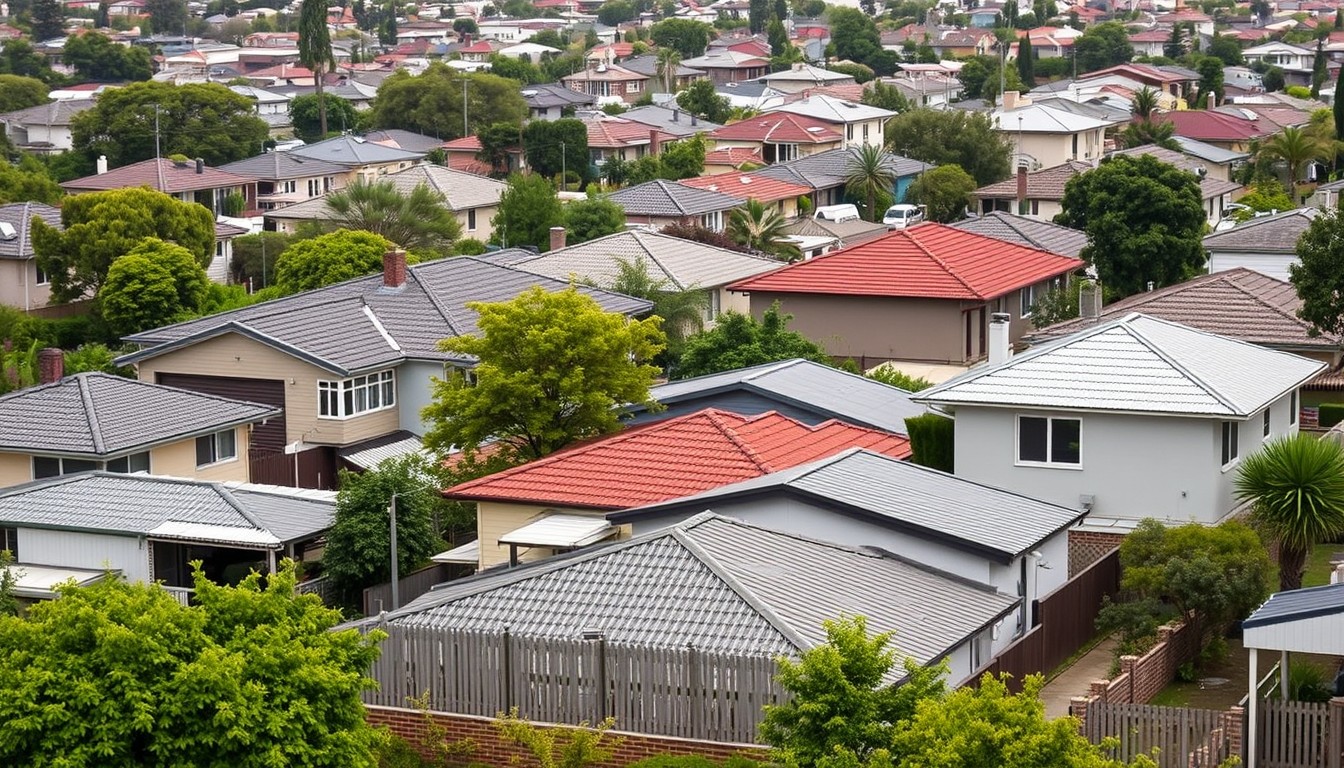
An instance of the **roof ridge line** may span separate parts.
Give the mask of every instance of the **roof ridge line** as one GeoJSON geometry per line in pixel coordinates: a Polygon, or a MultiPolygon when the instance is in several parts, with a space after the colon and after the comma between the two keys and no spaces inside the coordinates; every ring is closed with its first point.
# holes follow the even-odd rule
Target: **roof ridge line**
{"type": "Polygon", "coordinates": [[[276,535],[243,506],[241,502],[234,496],[230,489],[218,482],[210,482],[209,487],[229,505],[235,509],[243,518],[258,530],[274,535],[276,535]]]}
{"type": "Polygon", "coordinates": [[[640,247],[647,255],[650,261],[660,269],[669,279],[672,284],[680,291],[687,291],[691,288],[683,284],[668,266],[663,263],[644,242],[639,232],[632,232],[633,237],[640,247]]]}
{"type": "Polygon", "coordinates": [[[413,278],[431,304],[440,314],[451,332],[458,336],[463,335],[451,311],[421,279],[418,274],[418,269],[421,265],[417,264],[407,267],[407,277],[413,278]]]}
{"type": "MultiPolygon", "coordinates": [[[[1304,325],[1308,327],[1310,326],[1294,313],[1289,312],[1280,307],[1274,305],[1255,294],[1228,276],[1221,281],[1224,282],[1235,290],[1240,292],[1256,303],[1268,309],[1273,312],[1293,321],[1300,326],[1304,325]]],[[[1230,274],[1230,271],[1217,274],[1230,274]]]]}
{"type": "MultiPolygon", "coordinates": [[[[1204,392],[1212,397],[1235,415],[1239,414],[1240,408],[1217,391],[1201,377],[1197,375],[1160,349],[1138,329],[1127,322],[1122,320],[1119,327],[1124,327],[1129,334],[1165,362],[1197,384],[1204,392]]],[[[1154,317],[1141,313],[1135,313],[1146,319],[1166,323],[1159,318],[1154,317]]],[[[1189,326],[1180,326],[1187,329],[1189,326]]]]}
{"type": "Polygon", "coordinates": [[[85,377],[76,375],[75,379],[79,390],[95,451],[98,454],[104,454],[106,450],[105,441],[101,432],[101,426],[97,417],[95,405],[85,377]]]}
{"type": "MultiPolygon", "coordinates": [[[[986,299],[980,293],[958,274],[942,259],[935,254],[915,236],[916,228],[901,230],[912,243],[943,269],[946,273],[952,277],[978,299],[986,299]]],[[[939,224],[938,228],[947,228],[946,226],[939,224]]]]}
{"type": "MultiPolygon", "coordinates": [[[[763,472],[770,473],[776,471],[754,448],[749,445],[736,433],[735,429],[727,424],[719,414],[724,412],[717,409],[708,409],[706,414],[714,426],[731,442],[750,459],[755,466],[763,472]]],[[[744,424],[753,422],[764,418],[772,414],[786,418],[775,409],[744,420],[744,424]]]]}

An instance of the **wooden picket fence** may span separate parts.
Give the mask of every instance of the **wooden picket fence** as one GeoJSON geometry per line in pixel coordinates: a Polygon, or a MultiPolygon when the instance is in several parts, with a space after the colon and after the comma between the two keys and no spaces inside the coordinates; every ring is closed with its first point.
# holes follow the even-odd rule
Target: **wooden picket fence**
{"type": "Polygon", "coordinates": [[[1115,746],[1108,751],[1111,758],[1128,762],[1141,754],[1154,756],[1162,768],[1215,768],[1232,755],[1232,728],[1236,727],[1223,711],[1138,704],[1127,704],[1094,702],[1088,708],[1084,729],[1085,736],[1094,744],[1101,744],[1106,739],[1115,739],[1115,746]]]}
{"type": "Polygon", "coordinates": [[[430,710],[492,717],[516,707],[522,719],[565,724],[596,723],[613,716],[619,729],[642,733],[732,743],[755,743],[765,705],[780,702],[786,695],[774,680],[777,663],[769,656],[742,656],[704,652],[693,648],[668,648],[608,643],[602,640],[521,637],[516,635],[390,625],[382,628],[389,636],[382,644],[382,655],[370,671],[380,689],[364,693],[366,704],[405,707],[411,699],[427,695],[430,710]]]}
{"type": "Polygon", "coordinates": [[[1261,708],[1257,718],[1259,728],[1257,737],[1259,758],[1257,765],[1261,768],[1341,768],[1341,733],[1344,723],[1333,717],[1330,704],[1266,699],[1259,704],[1261,708]]]}

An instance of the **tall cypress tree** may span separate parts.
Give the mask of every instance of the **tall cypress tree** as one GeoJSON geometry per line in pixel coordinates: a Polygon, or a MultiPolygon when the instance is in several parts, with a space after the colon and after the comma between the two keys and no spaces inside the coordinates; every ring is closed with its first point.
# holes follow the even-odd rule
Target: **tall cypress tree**
{"type": "Polygon", "coordinates": [[[314,73],[315,89],[319,104],[319,126],[323,138],[327,133],[327,114],[324,90],[324,75],[333,69],[335,62],[332,50],[328,22],[327,0],[303,0],[300,11],[298,31],[299,38],[298,43],[300,63],[314,73]]]}
{"type": "Polygon", "coordinates": [[[1017,69],[1024,88],[1028,90],[1035,86],[1034,69],[1034,53],[1029,36],[1023,36],[1019,42],[1017,60],[1017,69]]]}

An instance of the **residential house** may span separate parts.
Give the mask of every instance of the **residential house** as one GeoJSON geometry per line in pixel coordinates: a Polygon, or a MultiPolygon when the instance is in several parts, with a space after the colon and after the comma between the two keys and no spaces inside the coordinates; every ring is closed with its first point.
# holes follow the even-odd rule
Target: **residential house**
{"type": "Polygon", "coordinates": [[[641,224],[654,229],[660,229],[670,224],[688,222],[697,224],[716,232],[723,232],[728,212],[742,204],[741,199],[720,192],[692,187],[682,183],[658,179],[621,189],[609,194],[608,199],[620,205],[625,212],[627,225],[641,224]]]}
{"type": "Polygon", "coordinates": [[[1162,113],[1154,117],[1155,122],[1172,122],[1177,139],[1190,138],[1235,153],[1250,153],[1252,142],[1272,136],[1279,128],[1265,121],[1206,109],[1162,113]]]}
{"type": "Polygon", "coordinates": [[[812,154],[842,148],[845,136],[824,121],[787,112],[761,114],[719,128],[708,134],[716,150],[741,149],[757,152],[766,164],[791,161],[812,154]]]}
{"type": "Polygon", "coordinates": [[[600,64],[596,66],[591,66],[582,71],[561,78],[561,82],[572,90],[592,96],[598,104],[620,103],[631,104],[637,101],[648,91],[651,79],[646,75],[626,69],[618,65],[600,64]]]}
{"type": "Polygon", "coordinates": [[[529,61],[531,63],[539,63],[548,57],[557,55],[561,53],[561,49],[530,42],[523,42],[501,47],[496,51],[502,56],[529,61]]]}
{"type": "Polygon", "coordinates": [[[800,184],[748,173],[733,172],[724,174],[696,177],[679,182],[686,186],[720,193],[738,199],[742,204],[754,199],[769,208],[773,206],[783,218],[788,219],[798,215],[798,198],[810,195],[811,188],[800,184]]]}
{"type": "Polygon", "coordinates": [[[1041,294],[1084,265],[1079,260],[928,222],[891,233],[886,236],[736,283],[729,289],[749,294],[752,314],[759,317],[776,302],[794,318],[790,327],[823,346],[832,357],[858,359],[863,370],[887,360],[918,361],[957,365],[970,364],[987,356],[990,314],[1012,313],[1011,339],[1015,341],[1031,328],[1031,309],[1041,294]]]}
{"type": "Polygon", "coordinates": [[[0,396],[0,488],[40,479],[96,470],[123,473],[150,473],[215,481],[248,480],[249,435],[254,426],[282,415],[279,408],[153,384],[104,373],[83,373],[61,378],[59,350],[43,351],[43,383],[0,396]]]}
{"type": "Polygon", "coordinates": [[[96,104],[92,98],[58,100],[0,115],[0,121],[4,126],[5,135],[16,147],[25,151],[40,154],[70,151],[73,147],[71,125],[74,117],[82,112],[92,108],[96,104]]]}
{"type": "Polygon", "coordinates": [[[62,227],[60,210],[47,204],[35,202],[23,202],[0,205],[0,304],[26,311],[40,311],[50,305],[50,280],[37,263],[31,237],[31,222],[36,216],[52,227],[62,227]]]}
{"type": "MultiPolygon", "coordinates": [[[[431,401],[432,381],[450,369],[470,369],[476,361],[439,350],[439,340],[477,332],[475,312],[466,305],[478,301],[507,301],[533,285],[560,291],[570,284],[464,255],[408,266],[401,251],[386,254],[383,274],[360,278],[247,307],[136,334],[126,339],[141,348],[118,359],[120,365],[133,364],[141,380],[274,406],[285,412],[253,429],[253,480],[282,484],[309,487],[331,487],[335,480],[335,452],[403,430],[419,435],[425,431],[420,412],[431,401]]],[[[596,289],[579,287],[608,310],[632,315],[648,311],[650,303],[596,289]]]]}
{"type": "Polygon", "coordinates": [[[885,86],[897,88],[906,99],[914,106],[940,110],[947,109],[953,101],[960,98],[963,87],[957,76],[959,69],[954,70],[939,64],[902,64],[900,70],[892,77],[880,78],[880,82],[885,86]]]}
{"type": "Polygon", "coordinates": [[[457,52],[463,61],[482,63],[488,63],[492,55],[499,49],[505,47],[503,42],[483,39],[458,48],[457,52]]]}
{"type": "Polygon", "coordinates": [[[620,114],[620,119],[646,125],[678,139],[714,131],[722,127],[718,124],[699,119],[696,115],[683,111],[673,101],[669,106],[647,105],[630,109],[620,114]]]}
{"type": "MultiPolygon", "coordinates": [[[[848,170],[858,152],[856,148],[847,148],[806,155],[793,161],[778,163],[755,171],[756,175],[788,181],[812,187],[813,208],[847,202],[864,202],[851,200],[846,194],[848,170]]],[[[918,176],[934,166],[930,164],[887,152],[882,156],[894,178],[891,194],[894,201],[905,201],[908,190],[918,176]]]]}
{"type": "Polygon", "coordinates": [[[267,123],[273,137],[293,129],[289,109],[292,98],[286,95],[249,85],[232,85],[228,86],[233,92],[251,99],[254,103],[257,116],[267,123]]]}
{"type": "Polygon", "coordinates": [[[1014,214],[1001,210],[993,210],[976,217],[952,223],[956,229],[1079,259],[1082,249],[1088,245],[1088,236],[1082,231],[1055,224],[1048,220],[1014,214]]]}
{"type": "Polygon", "coordinates": [[[292,153],[273,151],[220,166],[222,171],[253,180],[256,185],[255,205],[257,210],[264,212],[316,198],[346,186],[354,174],[349,167],[292,153]]]}
{"type": "Polygon", "coordinates": [[[374,130],[364,133],[362,137],[367,141],[390,147],[416,152],[422,152],[427,154],[441,147],[443,143],[441,139],[412,131],[394,128],[374,130]]]}
{"type": "Polygon", "coordinates": [[[783,230],[802,253],[804,259],[810,259],[838,249],[869,241],[887,235],[888,227],[880,222],[868,222],[857,216],[838,220],[804,216],[787,223],[783,230]]]}
{"type": "Polygon", "coordinates": [[[255,207],[257,185],[254,179],[206,166],[202,160],[180,162],[164,158],[153,158],[110,170],[106,170],[106,160],[99,158],[99,173],[61,183],[62,188],[72,194],[123,189],[144,186],[170,195],[181,201],[199,203],[211,211],[213,216],[225,215],[228,211],[230,198],[236,196],[242,198],[244,211],[255,207]]]}
{"type": "MultiPolygon", "coordinates": [[[[483,148],[478,136],[471,135],[442,143],[446,156],[445,164],[452,169],[483,176],[488,176],[497,171],[490,163],[480,160],[479,156],[483,148]]],[[[504,148],[505,155],[504,162],[509,171],[526,169],[526,159],[521,146],[504,148]]]]}
{"type": "Polygon", "coordinates": [[[1093,94],[1108,85],[1115,85],[1135,93],[1146,86],[1164,97],[1159,102],[1162,108],[1175,108],[1184,100],[1190,98],[1198,84],[1198,73],[1175,67],[1163,67],[1147,64],[1126,62],[1089,73],[1081,74],[1072,84],[1071,91],[1083,94],[1093,94]]]}
{"type": "Polygon", "coordinates": [[[1282,281],[1288,281],[1290,265],[1299,263],[1295,248],[1297,241],[1321,211],[1317,208],[1307,207],[1273,215],[1253,218],[1224,231],[1211,233],[1203,239],[1204,248],[1209,254],[1209,272],[1216,272],[1243,267],[1248,268],[1282,281]]]}
{"type": "Polygon", "coordinates": [[[587,142],[590,156],[594,164],[600,167],[609,159],[617,158],[623,161],[632,161],[647,155],[660,155],[663,142],[672,141],[677,137],[645,124],[612,117],[604,116],[584,121],[588,135],[587,142]]]}
{"type": "Polygon", "coordinates": [[[207,277],[213,282],[225,284],[231,282],[230,266],[233,259],[233,241],[239,237],[252,234],[252,220],[248,218],[237,218],[222,216],[216,218],[214,225],[215,240],[213,257],[206,268],[207,277]]]}
{"type": "Polygon", "coordinates": [[[770,72],[769,54],[763,55],[750,51],[737,51],[729,49],[710,49],[704,55],[683,60],[681,65],[706,73],[711,81],[717,85],[755,80],[770,72]]]}
{"type": "Polygon", "coordinates": [[[562,84],[542,84],[538,85],[525,85],[521,91],[524,101],[529,108],[529,119],[554,120],[565,117],[565,112],[595,106],[596,100],[594,96],[577,91],[562,84]]]}
{"type": "Polygon", "coordinates": [[[1105,131],[1121,124],[1121,120],[1100,118],[1076,113],[1058,107],[1032,103],[1015,92],[1010,91],[1004,94],[1002,106],[991,113],[990,118],[996,130],[1007,139],[1014,150],[1014,166],[1023,165],[1032,170],[1047,168],[1071,161],[1088,162],[1100,160],[1105,151],[1105,131]]]}
{"type": "Polygon", "coordinates": [[[298,156],[340,165],[348,169],[358,178],[369,182],[387,175],[405,170],[423,161],[428,152],[392,147],[351,135],[343,135],[295,148],[288,151],[298,156]]]}
{"type": "Polygon", "coordinates": [[[158,583],[185,604],[193,593],[192,563],[200,560],[206,576],[218,583],[236,583],[253,569],[274,571],[281,557],[313,558],[313,550],[320,552],[319,540],[333,524],[336,494],[255,485],[147,475],[128,475],[99,471],[42,479],[0,491],[0,528],[11,540],[19,571],[30,565],[61,568],[116,570],[130,582],[158,583]]]}
{"type": "Polygon", "coordinates": [[[851,447],[866,447],[900,459],[910,456],[909,440],[902,436],[831,420],[811,426],[774,412],[745,416],[708,408],[685,416],[633,426],[618,433],[567,448],[534,461],[449,488],[442,493],[450,499],[477,503],[479,568],[539,559],[604,540],[628,537],[628,530],[607,521],[607,513],[685,496],[830,456],[851,447]]]}
{"type": "Polygon", "coordinates": [[[1243,49],[1242,55],[1248,64],[1263,62],[1268,65],[1277,67],[1283,71],[1285,83],[1289,85],[1310,85],[1312,76],[1315,53],[1313,49],[1280,41],[1272,41],[1243,49]]]}
{"type": "Polygon", "coordinates": [[[716,95],[728,99],[730,107],[739,107],[760,112],[767,110],[784,103],[784,94],[758,81],[742,81],[738,82],[716,83],[716,95]]]}
{"type": "Polygon", "coordinates": [[[764,162],[759,148],[752,149],[740,147],[729,147],[721,149],[706,151],[703,173],[714,174],[733,172],[746,168],[753,168],[761,166],[764,162]]]}
{"type": "Polygon", "coordinates": [[[760,76],[756,80],[779,92],[786,94],[801,93],[815,88],[838,85],[854,85],[856,81],[852,75],[820,68],[801,62],[796,62],[789,69],[760,76]]]}
{"type": "Polygon", "coordinates": [[[1299,388],[1326,367],[1323,363],[1133,312],[979,369],[915,395],[913,399],[948,412],[955,417],[955,466],[960,477],[1090,512],[1087,527],[1122,533],[1142,518],[1214,524],[1242,507],[1232,489],[1238,463],[1268,440],[1298,433],[1299,388]]]}
{"type": "Polygon", "coordinates": [[[1213,18],[1193,8],[1181,6],[1177,8],[1174,12],[1156,15],[1155,20],[1157,24],[1165,26],[1169,29],[1176,25],[1182,25],[1188,29],[1192,29],[1199,35],[1206,38],[1214,36],[1215,27],[1213,18]]]}
{"type": "Polygon", "coordinates": [[[844,134],[846,148],[867,145],[882,148],[885,144],[884,126],[887,120],[895,116],[896,112],[824,95],[813,95],[775,108],[770,113],[787,112],[815,119],[831,125],[844,134]]]}
{"type": "Polygon", "coordinates": [[[1134,50],[1136,56],[1142,56],[1151,58],[1165,55],[1166,46],[1171,39],[1171,30],[1167,28],[1153,27],[1129,35],[1129,41],[1134,50]]]}
{"type": "MultiPolygon", "coordinates": [[[[949,659],[949,682],[955,686],[972,677],[992,656],[995,636],[1008,637],[996,629],[1017,610],[1019,601],[985,585],[950,575],[881,550],[844,546],[777,531],[706,513],[672,527],[606,546],[588,547],[577,552],[444,584],[380,619],[392,627],[495,632],[506,624],[513,638],[570,641],[599,631],[604,642],[683,654],[688,647],[710,654],[762,658],[793,657],[827,643],[823,622],[842,615],[864,615],[872,632],[891,632],[894,651],[922,666],[949,659]]],[[[724,690],[739,690],[747,685],[721,677],[713,685],[724,690]]]]}
{"type": "Polygon", "coordinates": [[[1076,39],[1082,35],[1081,30],[1076,30],[1067,25],[1062,27],[1043,26],[1028,30],[1027,34],[1031,42],[1034,55],[1038,58],[1060,58],[1072,56],[1076,39]]]}
{"type": "MultiPolygon", "coordinates": [[[[341,98],[349,102],[356,111],[361,112],[370,109],[377,92],[377,86],[350,79],[339,82],[327,84],[324,89],[325,95],[341,98]]],[[[290,83],[274,85],[267,89],[269,92],[282,95],[291,100],[299,96],[315,94],[315,88],[312,84],[304,85],[290,83]]],[[[355,126],[345,126],[350,130],[355,126]]]]}
{"type": "Polygon", "coordinates": [[[677,93],[684,89],[697,80],[706,78],[706,72],[678,63],[673,80],[673,90],[669,91],[666,86],[666,74],[660,72],[656,56],[652,54],[645,54],[628,58],[621,62],[621,67],[630,71],[641,74],[648,78],[650,93],[677,93]]]}
{"type": "Polygon", "coordinates": [[[778,268],[781,263],[777,260],[724,249],[647,230],[630,230],[609,235],[567,247],[561,246],[540,254],[512,251],[502,258],[487,254],[484,258],[558,280],[573,280],[591,285],[612,286],[620,273],[620,260],[630,263],[643,263],[653,281],[665,285],[668,291],[703,290],[707,296],[703,320],[711,326],[722,311],[730,310],[745,313],[750,310],[745,297],[727,291],[726,286],[738,280],[778,268]]]}
{"type": "Polygon", "coordinates": [[[1231,180],[1233,171],[1251,156],[1249,152],[1235,152],[1183,136],[1174,136],[1173,140],[1178,146],[1181,152],[1197,160],[1206,170],[1206,177],[1224,181],[1231,180]]]}
{"type": "Polygon", "coordinates": [[[998,639],[1005,645],[1035,626],[1039,617],[1030,615],[1036,602],[1066,583],[1068,555],[1068,532],[1086,513],[973,482],[939,471],[856,447],[821,460],[672,500],[607,515],[612,524],[630,525],[635,536],[673,526],[706,511],[772,530],[851,546],[877,548],[977,583],[991,585],[1001,594],[1022,599],[1018,614],[998,639]]]}
{"type": "Polygon", "coordinates": [[[948,29],[940,30],[929,43],[940,59],[960,59],[975,56],[991,55],[997,48],[997,39],[991,31],[983,28],[972,28],[968,29],[948,29]]]}

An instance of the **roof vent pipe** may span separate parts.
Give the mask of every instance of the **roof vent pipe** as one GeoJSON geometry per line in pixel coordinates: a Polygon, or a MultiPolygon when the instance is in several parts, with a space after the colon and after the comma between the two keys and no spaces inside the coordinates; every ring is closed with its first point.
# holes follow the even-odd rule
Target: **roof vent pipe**
{"type": "Polygon", "coordinates": [[[1011,320],[1011,315],[1007,313],[993,313],[991,317],[989,339],[988,362],[991,366],[996,366],[1006,362],[1010,359],[1012,354],[1010,338],[1011,320]]]}

